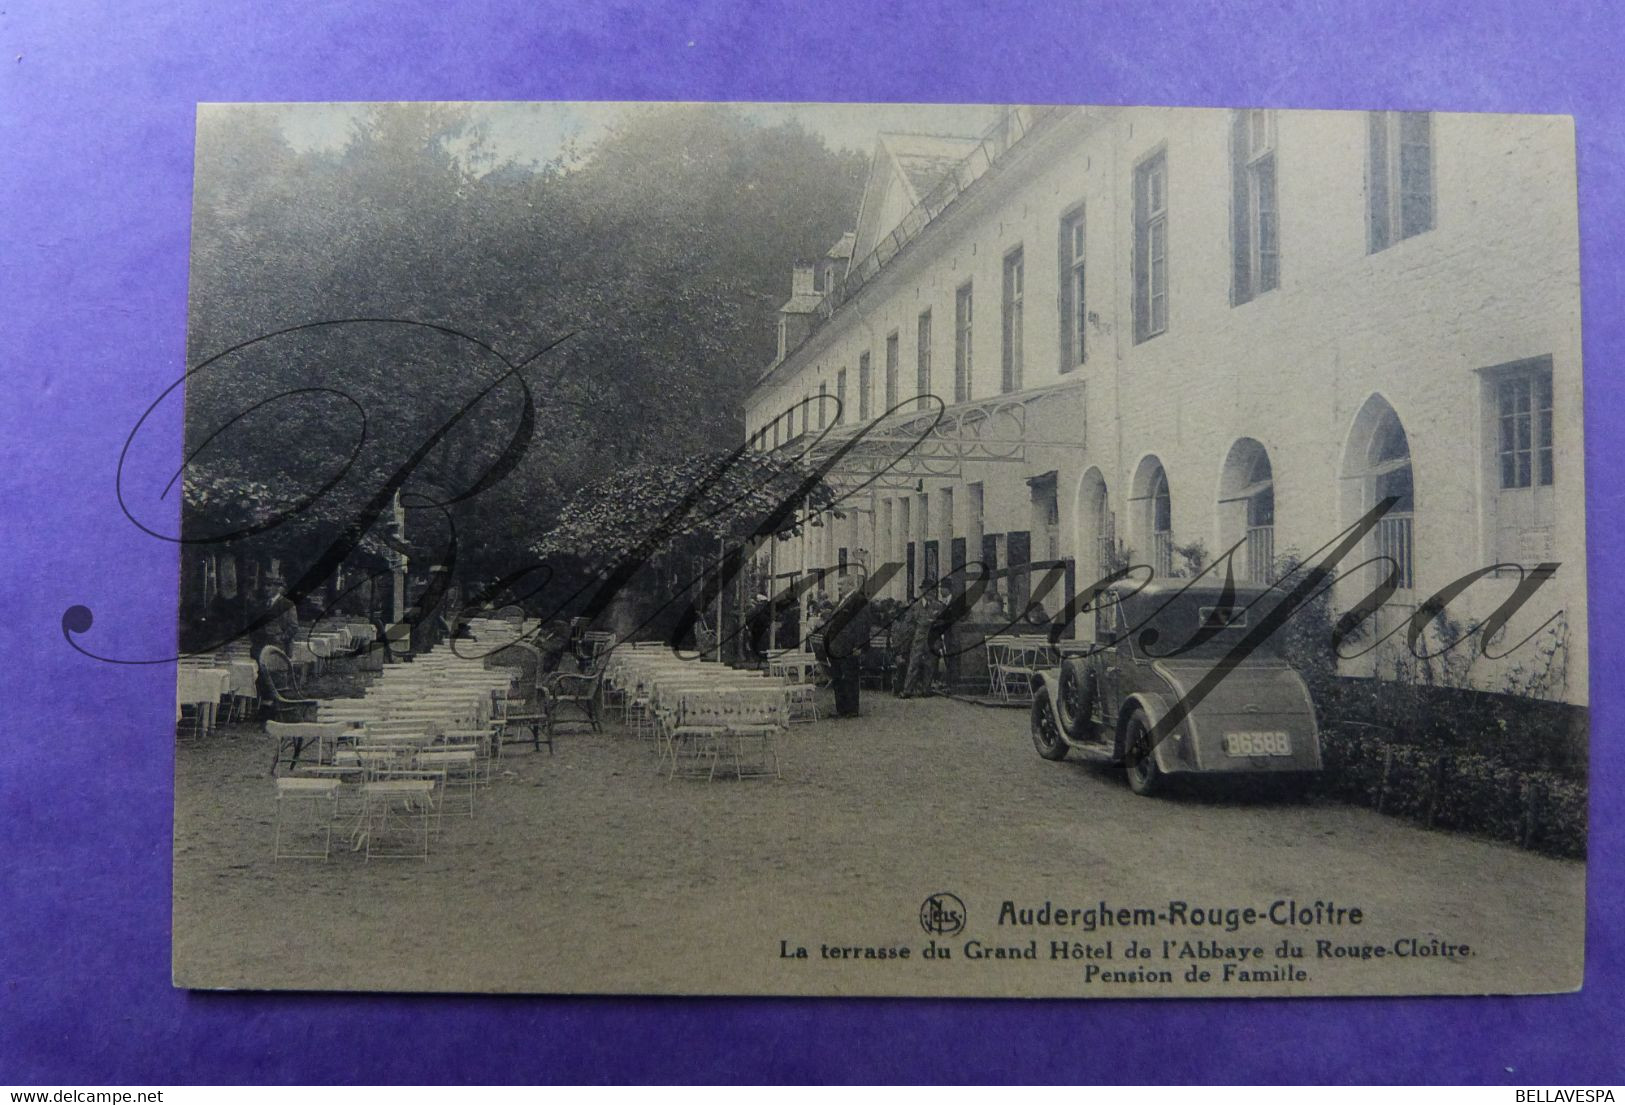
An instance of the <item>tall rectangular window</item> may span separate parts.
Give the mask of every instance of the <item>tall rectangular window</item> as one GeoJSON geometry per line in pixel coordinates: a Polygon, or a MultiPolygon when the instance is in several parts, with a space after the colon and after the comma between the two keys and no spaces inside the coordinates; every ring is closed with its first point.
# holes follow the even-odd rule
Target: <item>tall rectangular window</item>
{"type": "Polygon", "coordinates": [[[1279,238],[1277,204],[1274,113],[1261,110],[1236,111],[1232,127],[1232,304],[1241,304],[1279,286],[1279,238]]]}
{"type": "Polygon", "coordinates": [[[1498,450],[1500,485],[1503,490],[1552,485],[1554,481],[1552,397],[1550,370],[1539,373],[1523,373],[1503,379],[1498,384],[1498,450]]]}
{"type": "Polygon", "coordinates": [[[847,395],[847,370],[843,368],[837,371],[836,382],[836,408],[835,417],[837,425],[843,423],[846,415],[845,406],[847,395]]]}
{"type": "Polygon", "coordinates": [[[890,411],[896,408],[899,398],[899,334],[894,331],[887,336],[885,347],[885,380],[886,410],[890,411]]]}
{"type": "Polygon", "coordinates": [[[870,354],[865,352],[860,355],[858,384],[859,390],[859,420],[866,423],[871,417],[872,374],[870,354]]]}
{"type": "Polygon", "coordinates": [[[919,315],[917,329],[916,393],[919,398],[919,407],[923,410],[927,405],[927,397],[931,395],[932,313],[928,310],[919,315]]]}
{"type": "Polygon", "coordinates": [[[820,430],[826,428],[828,416],[828,405],[827,401],[828,395],[827,382],[820,380],[818,395],[818,426],[820,430]]]}
{"type": "Polygon", "coordinates": [[[1085,259],[1085,222],[1083,210],[1079,209],[1063,218],[1060,225],[1059,248],[1060,329],[1061,341],[1060,372],[1069,372],[1085,362],[1087,313],[1085,259]]]}
{"type": "Polygon", "coordinates": [[[1018,390],[1022,387],[1023,363],[1023,332],[1024,263],[1022,250],[1018,247],[1004,258],[1002,329],[1003,342],[1002,375],[1002,390],[1006,392],[1018,390]]]}
{"type": "Polygon", "coordinates": [[[1540,357],[1484,370],[1484,391],[1486,459],[1492,493],[1485,504],[1493,563],[1529,566],[1552,558],[1555,515],[1555,480],[1552,358],[1540,357]]]}
{"type": "Polygon", "coordinates": [[[973,306],[972,283],[966,283],[956,292],[955,333],[955,371],[954,394],[955,403],[967,401],[971,396],[973,377],[972,350],[973,324],[973,306]]]}
{"type": "Polygon", "coordinates": [[[1435,216],[1431,116],[1427,113],[1397,112],[1368,112],[1368,165],[1367,169],[1368,239],[1370,252],[1376,252],[1406,238],[1433,229],[1435,216]]]}
{"type": "Polygon", "coordinates": [[[1134,256],[1135,319],[1136,341],[1142,341],[1165,331],[1168,323],[1167,224],[1167,183],[1166,152],[1159,151],[1140,164],[1135,171],[1134,196],[1135,251],[1134,256]]]}

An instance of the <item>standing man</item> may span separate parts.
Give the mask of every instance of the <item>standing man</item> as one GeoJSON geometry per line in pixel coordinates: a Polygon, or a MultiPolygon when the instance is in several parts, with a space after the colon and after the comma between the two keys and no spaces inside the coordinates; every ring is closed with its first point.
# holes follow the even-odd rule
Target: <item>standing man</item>
{"type": "Polygon", "coordinates": [[[825,643],[835,696],[835,717],[857,717],[860,711],[862,655],[868,648],[873,629],[872,617],[867,596],[861,588],[853,588],[830,614],[824,626],[825,643]]]}
{"type": "Polygon", "coordinates": [[[936,658],[934,647],[934,639],[944,606],[935,587],[928,590],[909,612],[904,622],[909,638],[909,658],[906,678],[900,698],[931,695],[936,658]]]}

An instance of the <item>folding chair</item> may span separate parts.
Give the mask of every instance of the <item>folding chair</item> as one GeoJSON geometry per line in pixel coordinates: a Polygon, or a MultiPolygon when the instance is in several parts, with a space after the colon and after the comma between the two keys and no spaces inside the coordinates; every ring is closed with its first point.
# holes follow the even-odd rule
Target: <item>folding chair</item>
{"type": "Polygon", "coordinates": [[[402,774],[376,779],[362,785],[363,802],[362,829],[366,858],[427,858],[430,851],[431,815],[435,812],[434,791],[436,781],[433,777],[402,774]]]}
{"type": "Polygon", "coordinates": [[[781,779],[777,742],[777,737],[788,729],[789,719],[788,699],[783,687],[767,686],[758,688],[739,688],[730,692],[733,700],[728,711],[728,735],[732,747],[736,778],[771,775],[781,779]],[[747,770],[744,752],[747,741],[755,741],[760,751],[760,758],[747,770]],[[767,766],[771,760],[771,771],[767,766]]]}
{"type": "Polygon", "coordinates": [[[281,762],[284,750],[289,751],[288,764],[290,771],[298,767],[300,757],[309,747],[314,746],[318,765],[331,759],[331,753],[327,749],[330,741],[335,752],[340,737],[349,731],[349,726],[341,722],[282,722],[273,720],[265,723],[266,732],[275,742],[275,751],[271,768],[273,775],[281,762]]]}
{"type": "Polygon", "coordinates": [[[479,771],[477,753],[473,747],[437,747],[418,752],[414,759],[415,766],[421,770],[440,773],[444,781],[445,803],[450,804],[452,782],[459,783],[466,792],[468,816],[473,817],[475,813],[475,800],[479,771]]]}
{"type": "Polygon", "coordinates": [[[727,733],[728,724],[723,707],[722,696],[724,692],[714,688],[686,689],[678,692],[675,719],[669,733],[672,765],[668,779],[675,776],[684,753],[696,767],[692,774],[698,775],[700,766],[704,766],[707,779],[714,779],[720,751],[720,743],[727,733]]]}
{"type": "Polygon", "coordinates": [[[297,858],[329,858],[331,847],[331,830],[337,807],[336,798],[342,782],[336,778],[282,776],[275,779],[277,800],[276,807],[273,852],[274,860],[297,858]],[[301,831],[312,838],[301,850],[297,845],[291,850],[284,847],[284,835],[298,835],[301,831]],[[315,839],[320,839],[320,850],[315,850],[315,839]]]}

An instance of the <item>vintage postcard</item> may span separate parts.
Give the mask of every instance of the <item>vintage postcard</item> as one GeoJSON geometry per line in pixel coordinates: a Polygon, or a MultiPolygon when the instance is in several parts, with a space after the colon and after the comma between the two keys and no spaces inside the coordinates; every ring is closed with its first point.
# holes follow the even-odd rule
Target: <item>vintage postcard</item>
{"type": "Polygon", "coordinates": [[[1575,990],[1583,977],[1588,788],[1585,532],[1575,137],[1569,118],[1424,112],[881,104],[207,104],[198,110],[187,376],[163,399],[185,414],[176,750],[173,978],[179,987],[579,993],[1140,997],[1531,993],[1575,990]]]}

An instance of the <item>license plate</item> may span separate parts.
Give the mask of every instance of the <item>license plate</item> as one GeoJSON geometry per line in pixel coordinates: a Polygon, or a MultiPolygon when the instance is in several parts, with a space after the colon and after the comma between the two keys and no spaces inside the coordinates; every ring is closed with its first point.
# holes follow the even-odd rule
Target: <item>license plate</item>
{"type": "Polygon", "coordinates": [[[1291,744],[1289,734],[1283,731],[1260,731],[1256,732],[1232,732],[1225,735],[1224,743],[1226,754],[1235,757],[1291,756],[1291,744]]]}

